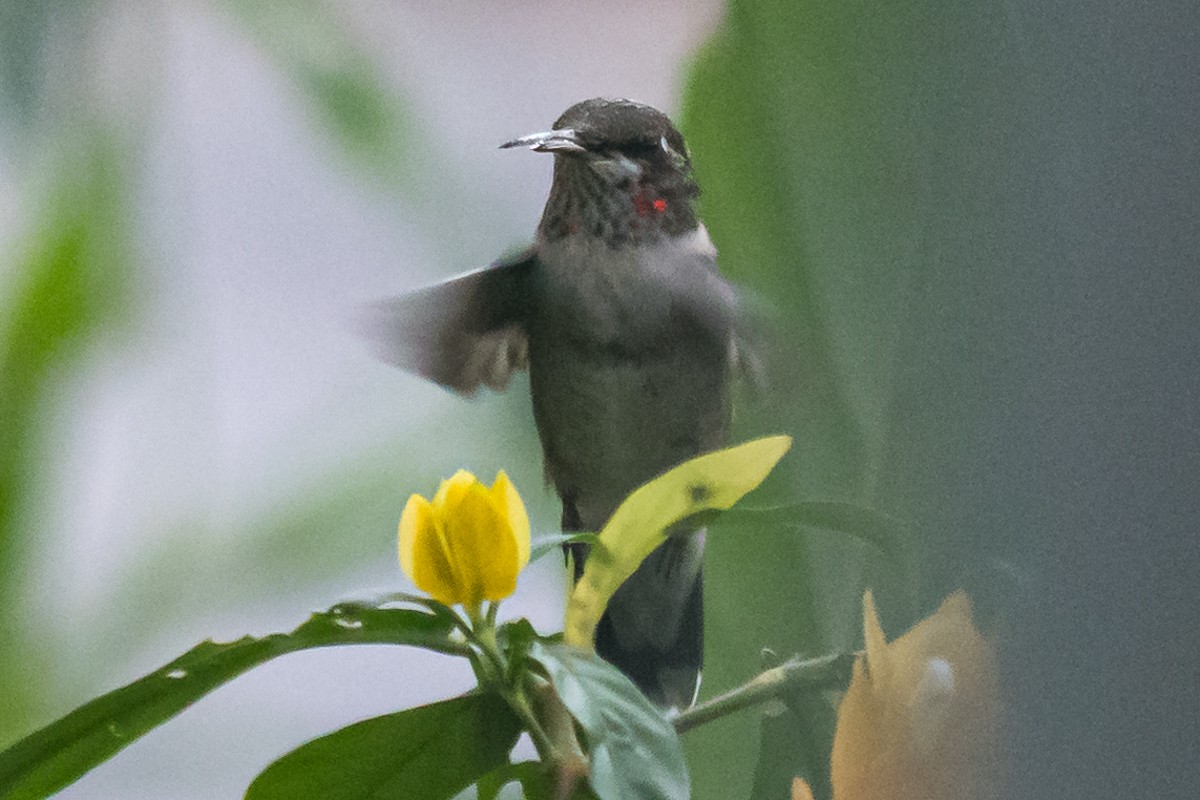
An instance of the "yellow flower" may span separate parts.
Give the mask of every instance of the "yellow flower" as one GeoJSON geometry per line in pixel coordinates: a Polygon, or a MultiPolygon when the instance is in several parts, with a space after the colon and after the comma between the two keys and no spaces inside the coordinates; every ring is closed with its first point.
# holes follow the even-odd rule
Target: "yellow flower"
{"type": "Polygon", "coordinates": [[[500,471],[490,489],[469,472],[460,470],[444,481],[430,502],[416,493],[409,498],[399,522],[399,560],[404,573],[422,590],[443,603],[477,607],[483,600],[498,601],[513,593],[518,573],[528,562],[530,554],[530,523],[521,499],[504,472],[500,471]]]}
{"type": "Polygon", "coordinates": [[[962,590],[946,599],[936,613],[890,644],[885,639],[869,590],[864,597],[864,634],[866,653],[855,665],[853,677],[840,706],[831,759],[831,778],[834,800],[881,800],[885,798],[921,798],[925,800],[980,800],[996,795],[999,695],[993,646],[973,627],[970,601],[962,590]]]}

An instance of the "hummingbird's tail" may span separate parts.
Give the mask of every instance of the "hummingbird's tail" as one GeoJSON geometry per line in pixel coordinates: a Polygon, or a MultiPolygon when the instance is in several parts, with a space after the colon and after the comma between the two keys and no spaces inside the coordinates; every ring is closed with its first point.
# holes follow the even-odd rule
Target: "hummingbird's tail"
{"type": "Polygon", "coordinates": [[[703,648],[703,580],[701,563],[706,531],[701,529],[689,534],[675,535],[651,554],[613,596],[598,626],[596,637],[596,652],[630,678],[653,703],[665,708],[686,709],[693,704],[699,687],[703,648]]]}

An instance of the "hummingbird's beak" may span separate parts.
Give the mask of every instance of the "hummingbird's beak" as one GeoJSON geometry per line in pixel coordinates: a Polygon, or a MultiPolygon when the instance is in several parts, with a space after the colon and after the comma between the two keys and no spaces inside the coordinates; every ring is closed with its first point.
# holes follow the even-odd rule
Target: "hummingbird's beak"
{"type": "Polygon", "coordinates": [[[519,147],[527,147],[538,152],[565,153],[582,153],[587,152],[587,148],[581,144],[574,130],[569,128],[565,128],[526,135],[500,145],[500,149],[519,147]]]}

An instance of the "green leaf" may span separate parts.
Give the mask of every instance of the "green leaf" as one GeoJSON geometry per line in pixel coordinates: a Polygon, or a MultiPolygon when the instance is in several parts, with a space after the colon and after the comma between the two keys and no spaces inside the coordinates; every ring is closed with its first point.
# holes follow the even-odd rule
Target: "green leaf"
{"type": "Polygon", "coordinates": [[[163,667],[127,685],[87,703],[53,723],[33,733],[0,754],[0,797],[10,800],[42,798],[54,793],[215,689],[256,666],[278,656],[305,649],[347,644],[409,644],[447,653],[463,654],[466,647],[451,638],[452,625],[441,616],[410,609],[375,608],[353,604],[341,604],[326,612],[315,614],[293,631],[258,638],[248,637],[229,643],[204,642],[163,667]]]}
{"type": "Polygon", "coordinates": [[[803,777],[812,789],[815,800],[830,800],[831,794],[829,767],[833,736],[836,725],[836,712],[825,697],[819,694],[798,692],[786,700],[783,709],[764,715],[761,722],[759,759],[754,772],[754,788],[749,797],[783,800],[789,796],[793,777],[803,777]]]}
{"type": "Polygon", "coordinates": [[[101,127],[79,123],[57,144],[44,199],[24,198],[20,204],[34,207],[29,227],[13,250],[0,255],[0,371],[0,607],[5,610],[0,623],[0,742],[9,742],[36,715],[40,692],[35,680],[48,672],[37,662],[44,643],[21,611],[26,577],[34,572],[26,562],[34,548],[36,504],[46,492],[41,466],[45,456],[47,422],[60,413],[57,384],[67,378],[91,342],[117,327],[128,304],[132,265],[127,208],[128,156],[118,139],[101,127]]]}
{"type": "Polygon", "coordinates": [[[330,613],[346,617],[370,617],[377,611],[400,605],[416,605],[424,608],[450,628],[456,627],[462,620],[452,608],[426,595],[403,592],[384,591],[357,597],[352,597],[341,600],[330,609],[330,613]]]}
{"type": "Polygon", "coordinates": [[[589,532],[574,532],[548,535],[539,537],[532,543],[530,561],[534,561],[552,552],[559,550],[565,545],[575,543],[582,543],[593,545],[598,541],[598,534],[589,532]]]}
{"type": "Polygon", "coordinates": [[[549,645],[539,642],[532,644],[530,656],[544,667],[562,702],[587,734],[590,767],[589,784],[601,800],[633,798],[640,800],[688,798],[690,794],[690,783],[680,741],[673,727],[624,674],[595,655],[567,645],[549,645]]]}
{"type": "MultiPolygon", "coordinates": [[[[872,570],[866,581],[892,600],[891,604],[907,621],[916,612],[919,572],[915,561],[913,531],[901,519],[855,503],[831,501],[801,501],[766,507],[749,507],[741,505],[721,515],[718,530],[731,526],[739,529],[738,538],[744,541],[744,533],[754,536],[755,548],[775,553],[786,553],[787,538],[800,538],[788,534],[830,532],[852,538],[873,548],[872,570]]],[[[857,630],[856,620],[848,619],[838,626],[826,620],[826,630],[857,630]]],[[[859,561],[856,553],[843,547],[839,553],[842,562],[853,564],[859,561]]],[[[807,537],[825,546],[839,544],[836,537],[807,537]]],[[[807,591],[793,581],[796,592],[807,591]]],[[[845,640],[835,634],[834,639],[845,640]]]]}
{"type": "Polygon", "coordinates": [[[534,642],[542,639],[527,619],[522,618],[499,626],[497,630],[497,641],[504,655],[507,666],[507,678],[511,683],[516,683],[519,675],[525,670],[529,649],[534,642]]]}
{"type": "MultiPolygon", "coordinates": [[[[738,406],[738,430],[791,430],[803,439],[804,457],[789,459],[785,473],[773,482],[785,500],[816,496],[891,510],[910,473],[922,474],[916,454],[938,469],[941,453],[911,445],[930,439],[930,430],[975,443],[981,439],[955,415],[927,416],[925,396],[899,396],[897,377],[912,368],[939,376],[967,349],[961,338],[936,361],[916,362],[929,312],[915,318],[913,300],[929,294],[927,236],[947,219],[958,219],[956,236],[970,246],[945,259],[952,283],[976,261],[995,273],[996,264],[966,254],[991,227],[970,228],[962,219],[993,220],[994,214],[961,214],[951,210],[970,180],[939,184],[929,171],[931,163],[963,165],[944,154],[960,149],[999,151],[986,131],[949,127],[964,135],[948,140],[946,118],[961,119],[961,97],[930,105],[952,73],[944,70],[961,50],[936,45],[948,7],[921,3],[846,3],[835,0],[729,0],[721,27],[698,54],[688,76],[680,122],[694,161],[703,218],[718,250],[721,270],[775,308],[777,352],[766,356],[769,392],[762,410],[738,406]]],[[[852,647],[856,604],[865,582],[896,571],[891,559],[839,536],[777,536],[759,549],[734,536],[710,535],[705,563],[706,621],[705,690],[743,681],[758,647],[811,654],[852,647]]],[[[756,719],[747,716],[688,737],[698,800],[749,796],[759,736],[756,719]]],[[[997,31],[1004,28],[975,14],[978,24],[997,31]]],[[[958,393],[962,385],[947,382],[943,391],[958,393]]],[[[943,175],[975,174],[946,168],[943,175]]]]}
{"type": "Polygon", "coordinates": [[[762,482],[791,446],[791,437],[774,435],[703,455],[685,462],[634,490],[616,510],[600,533],[582,574],[569,596],[564,629],[564,640],[575,646],[590,649],[593,645],[595,629],[612,594],[668,536],[672,527],[712,511],[727,509],[762,482]]]}
{"type": "Polygon", "coordinates": [[[338,17],[325,4],[308,0],[222,0],[221,4],[234,13],[256,40],[303,92],[316,115],[350,155],[378,168],[393,167],[412,154],[406,151],[410,136],[408,117],[366,52],[338,17]]]}
{"type": "Polygon", "coordinates": [[[514,782],[520,782],[523,800],[552,800],[554,796],[554,782],[545,765],[538,761],[525,761],[514,764],[505,763],[480,778],[477,783],[477,800],[496,800],[504,786],[514,782]]]}
{"type": "Polygon", "coordinates": [[[909,539],[904,525],[900,520],[859,504],[833,501],[802,501],[767,507],[753,507],[739,506],[722,515],[721,524],[748,524],[759,528],[770,527],[800,529],[813,528],[827,530],[852,536],[874,547],[890,559],[906,560],[909,539]]]}
{"type": "MultiPolygon", "coordinates": [[[[481,778],[477,784],[478,800],[496,800],[505,786],[514,782],[519,782],[522,800],[563,800],[557,790],[555,777],[550,768],[538,761],[525,761],[514,764],[504,764],[481,778]]],[[[570,796],[570,800],[596,800],[596,796],[585,784],[581,783],[575,786],[570,796]]]]}
{"type": "MultiPolygon", "coordinates": [[[[546,765],[538,761],[526,761],[513,764],[505,764],[482,777],[477,784],[478,800],[496,800],[505,786],[514,782],[519,782],[522,800],[564,800],[559,793],[554,773],[546,765]]],[[[569,800],[596,800],[596,796],[585,783],[575,785],[569,800]]]]}
{"type": "Polygon", "coordinates": [[[256,778],[247,791],[246,800],[293,800],[300,797],[315,800],[437,800],[452,797],[505,762],[522,729],[520,721],[500,696],[477,693],[359,722],[308,743],[277,760],[256,778]]]}

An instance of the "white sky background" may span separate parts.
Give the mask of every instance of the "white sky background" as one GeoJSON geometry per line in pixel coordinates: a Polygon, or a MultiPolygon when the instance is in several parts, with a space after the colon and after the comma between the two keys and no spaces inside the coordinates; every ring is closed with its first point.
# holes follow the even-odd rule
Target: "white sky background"
{"type": "MultiPolygon", "coordinates": [[[[51,452],[63,455],[44,483],[33,604],[66,653],[60,681],[81,696],[61,698],[62,711],[159,665],[201,640],[288,629],[312,610],[369,587],[405,588],[394,557],[394,528],[379,531],[379,553],[349,569],[333,554],[323,579],[276,587],[239,572],[239,532],[340,465],[338,460],[414,431],[423,437],[413,457],[428,456],[444,475],[459,456],[454,448],[514,406],[492,395],[467,402],[377,364],[345,324],[356,303],[481,265],[532,235],[550,179],[549,157],[495,149],[504,140],[545,128],[572,102],[595,95],[628,96],[677,113],[683,64],[719,21],[717,1],[566,3],[362,2],[338,8],[390,81],[414,101],[423,133],[431,134],[478,193],[463,203],[464,215],[430,231],[398,194],[357,178],[294,86],[231,16],[204,2],[179,2],[146,16],[132,4],[116,5],[100,37],[101,57],[156,64],[154,103],[143,123],[143,167],[135,211],[144,280],[132,332],[99,344],[100,354],[62,392],[51,435],[51,452]],[[136,600],[122,600],[121,587],[149,550],[180,554],[161,579],[182,610],[166,629],[121,647],[87,640],[91,620],[135,618],[136,600]],[[431,425],[445,432],[446,444],[432,453],[431,425]]],[[[398,648],[345,648],[286,656],[218,691],[61,793],[60,798],[239,798],[252,777],[271,760],[307,739],[362,718],[464,690],[471,681],[466,663],[398,648]]],[[[504,606],[503,616],[530,615],[541,630],[555,630],[561,617],[561,575],[549,558],[504,606]]],[[[540,484],[540,463],[513,464],[491,451],[475,469],[509,468],[531,505],[536,530],[557,525],[557,506],[540,484]]],[[[379,503],[397,517],[408,491],[432,492],[432,485],[402,486],[379,503]]],[[[521,430],[508,432],[522,456],[536,452],[531,416],[521,430]]],[[[13,207],[11,184],[0,193],[13,207]]]]}

